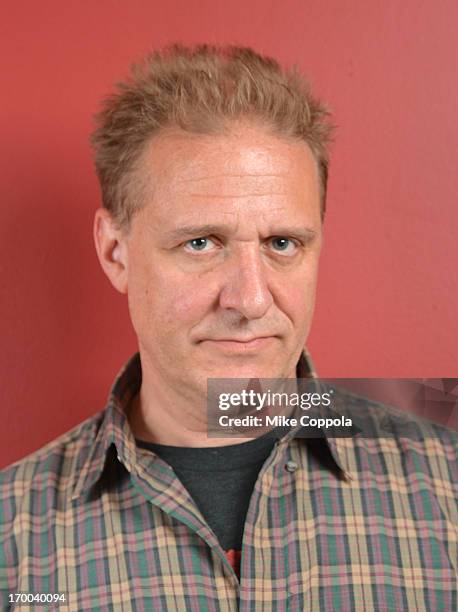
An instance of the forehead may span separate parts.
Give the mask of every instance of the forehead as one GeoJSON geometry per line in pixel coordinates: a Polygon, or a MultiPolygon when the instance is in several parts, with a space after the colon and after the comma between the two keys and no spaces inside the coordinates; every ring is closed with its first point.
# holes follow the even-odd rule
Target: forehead
{"type": "Polygon", "coordinates": [[[224,134],[205,135],[188,133],[177,129],[169,129],[152,138],[142,158],[139,170],[147,186],[148,198],[153,213],[168,212],[168,215],[204,213],[235,210],[257,213],[304,205],[319,209],[319,183],[317,163],[306,143],[283,139],[268,132],[266,128],[235,122],[224,134]]]}

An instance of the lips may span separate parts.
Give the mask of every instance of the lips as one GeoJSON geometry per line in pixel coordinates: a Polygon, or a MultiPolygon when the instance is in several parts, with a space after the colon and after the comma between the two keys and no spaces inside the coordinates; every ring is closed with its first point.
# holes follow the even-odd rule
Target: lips
{"type": "Polygon", "coordinates": [[[232,338],[210,339],[202,340],[203,343],[223,350],[235,352],[243,352],[260,349],[266,346],[276,338],[275,336],[257,336],[259,337],[243,338],[232,338]]]}
{"type": "Polygon", "coordinates": [[[254,341],[272,337],[274,336],[267,335],[265,336],[261,336],[246,338],[211,338],[207,339],[208,341],[221,342],[230,342],[249,343],[254,341]]]}

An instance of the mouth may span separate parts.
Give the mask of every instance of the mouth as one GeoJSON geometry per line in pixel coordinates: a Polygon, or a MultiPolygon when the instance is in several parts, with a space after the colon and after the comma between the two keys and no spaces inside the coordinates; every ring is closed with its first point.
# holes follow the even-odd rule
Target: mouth
{"type": "Polygon", "coordinates": [[[275,336],[264,336],[262,337],[258,337],[246,339],[235,339],[231,338],[215,339],[211,339],[203,340],[202,343],[227,352],[243,353],[257,351],[266,347],[275,340],[279,338],[275,336]]]}

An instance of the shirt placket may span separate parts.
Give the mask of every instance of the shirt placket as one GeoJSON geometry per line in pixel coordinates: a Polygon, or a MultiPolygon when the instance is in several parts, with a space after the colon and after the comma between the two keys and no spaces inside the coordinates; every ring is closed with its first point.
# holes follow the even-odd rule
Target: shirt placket
{"type": "MultiPolygon", "coordinates": [[[[170,466],[159,457],[150,453],[138,453],[138,460],[136,469],[131,472],[131,482],[136,489],[144,498],[181,523],[203,540],[221,562],[220,564],[213,563],[209,569],[209,573],[214,575],[214,592],[210,609],[214,609],[214,601],[218,600],[218,612],[238,612],[239,586],[239,581],[220,544],[187,491],[170,466]]],[[[182,547],[177,535],[175,542],[175,551],[178,556],[182,547]]]]}
{"type": "Polygon", "coordinates": [[[273,553],[276,559],[271,559],[270,555],[273,550],[270,546],[271,536],[275,535],[269,527],[267,517],[268,512],[276,512],[275,502],[271,499],[270,490],[274,479],[281,477],[284,470],[287,478],[293,478],[298,465],[289,459],[289,441],[283,440],[275,445],[274,449],[261,470],[252,495],[245,523],[244,534],[242,547],[239,612],[260,612],[266,610],[280,612],[285,612],[289,609],[288,598],[283,591],[280,596],[276,595],[273,585],[280,576],[272,575],[272,566],[286,568],[286,557],[283,549],[276,548],[273,553]]]}

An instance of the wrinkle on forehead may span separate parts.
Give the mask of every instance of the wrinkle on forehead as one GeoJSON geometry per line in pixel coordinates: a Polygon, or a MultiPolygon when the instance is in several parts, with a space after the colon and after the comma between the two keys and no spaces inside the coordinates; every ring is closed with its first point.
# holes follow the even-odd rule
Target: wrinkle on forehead
{"type": "MultiPolygon", "coordinates": [[[[209,176],[204,178],[212,179],[227,178],[235,178],[256,177],[262,176],[265,177],[283,177],[283,174],[273,174],[253,173],[233,174],[223,173],[209,176]]],[[[186,182],[190,181],[201,180],[202,179],[187,178],[189,179],[182,179],[178,182],[186,182]]]]}
{"type": "MultiPolygon", "coordinates": [[[[285,154],[290,151],[289,145],[284,144],[277,147],[261,144],[250,146],[240,146],[239,141],[228,138],[210,148],[203,146],[201,150],[191,152],[185,143],[183,151],[176,149],[169,160],[169,168],[178,171],[179,183],[219,180],[283,180],[287,177],[291,169],[291,158],[285,154]],[[208,155],[214,152],[214,162],[208,155]]],[[[302,145],[300,149],[306,156],[308,152],[306,145],[302,145]]]]}
{"type": "Polygon", "coordinates": [[[235,210],[248,204],[260,212],[268,205],[281,206],[284,202],[287,209],[290,201],[315,201],[319,190],[319,174],[315,158],[305,142],[289,142],[273,136],[262,130],[247,127],[246,130],[219,135],[193,135],[183,132],[168,132],[154,137],[143,160],[143,167],[149,175],[150,190],[148,200],[163,204],[170,214],[172,201],[184,213],[188,202],[202,201],[215,207],[219,201],[221,205],[220,214],[227,211],[226,204],[232,202],[235,210]]]}
{"type": "Polygon", "coordinates": [[[284,139],[272,134],[268,130],[245,123],[234,123],[230,130],[223,134],[194,134],[178,129],[172,129],[161,132],[152,138],[145,152],[145,160],[159,162],[165,172],[172,169],[179,172],[179,182],[199,180],[201,178],[235,178],[268,176],[281,178],[290,171],[290,161],[285,158],[285,152],[294,150],[302,152],[315,162],[315,158],[308,145],[303,141],[284,139]],[[218,159],[217,168],[212,168],[207,155],[213,151],[218,159]],[[165,146],[168,150],[166,164],[161,164],[165,159],[156,153],[165,146]]]}
{"type": "Polygon", "coordinates": [[[277,193],[273,192],[263,193],[246,193],[245,190],[243,194],[224,194],[218,193],[219,194],[204,193],[190,193],[188,194],[190,198],[198,198],[200,199],[206,197],[214,199],[218,199],[231,198],[229,199],[244,197],[250,197],[254,195],[261,197],[282,196],[286,194],[282,193],[277,193]]]}
{"type": "Polygon", "coordinates": [[[291,188],[286,179],[288,175],[271,175],[267,174],[247,175],[229,175],[220,174],[212,176],[198,177],[182,179],[175,182],[175,192],[178,194],[185,194],[189,197],[194,198],[202,197],[215,198],[234,198],[254,196],[283,196],[287,195],[291,188]]]}

